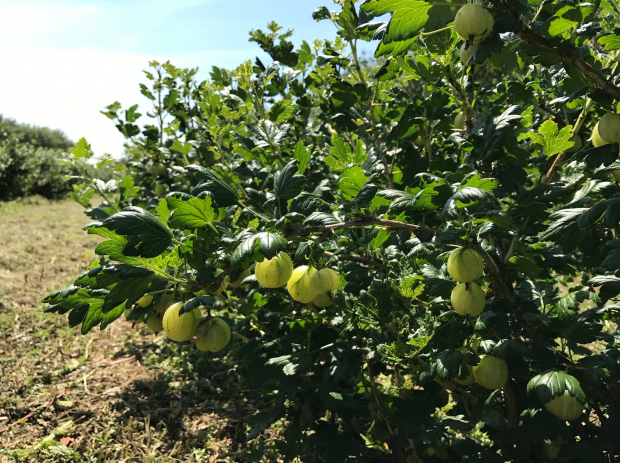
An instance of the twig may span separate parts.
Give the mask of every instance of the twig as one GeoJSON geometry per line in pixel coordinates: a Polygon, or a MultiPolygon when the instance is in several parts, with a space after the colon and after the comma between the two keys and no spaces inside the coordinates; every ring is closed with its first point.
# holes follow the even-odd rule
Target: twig
{"type": "Polygon", "coordinates": [[[516,33],[529,44],[537,47],[546,52],[558,57],[564,62],[572,65],[588,77],[591,82],[601,89],[607,96],[616,100],[620,99],[620,88],[610,82],[581,57],[577,49],[571,44],[567,42],[563,43],[561,52],[548,41],[548,39],[542,36],[531,29],[522,22],[518,14],[509,6],[501,0],[489,0],[499,11],[511,14],[517,21],[516,33]]]}
{"type": "MultiPolygon", "coordinates": [[[[571,132],[574,136],[578,133],[582,126],[593,103],[593,99],[588,98],[580,115],[576,123],[571,132]]],[[[547,173],[545,179],[545,183],[549,183],[562,162],[567,150],[564,150],[558,154],[553,164],[547,173]]]]}
{"type": "Polygon", "coordinates": [[[106,365],[110,366],[128,361],[135,359],[135,355],[133,356],[121,359],[111,362],[110,362],[106,365]]]}
{"type": "MultiPolygon", "coordinates": [[[[374,376],[372,372],[372,360],[369,359],[367,369],[369,378],[370,386],[381,414],[381,418],[385,423],[391,435],[396,439],[397,434],[390,421],[388,417],[387,411],[384,405],[377,387],[374,376]]],[[[399,450],[399,458],[402,463],[406,463],[406,458],[403,452],[399,450]]]]}
{"type": "MultiPolygon", "coordinates": [[[[520,307],[517,303],[511,290],[507,287],[502,278],[498,267],[490,255],[485,251],[479,242],[469,243],[480,255],[484,262],[486,269],[493,280],[494,284],[493,291],[499,296],[505,299],[508,303],[509,308],[521,326],[529,333],[531,337],[538,340],[542,339],[541,335],[526,321],[520,307]]],[[[467,245],[467,242],[463,240],[458,240],[458,244],[467,245]]]]}
{"type": "Polygon", "coordinates": [[[339,223],[331,225],[323,226],[301,228],[284,233],[288,238],[307,235],[314,233],[332,233],[335,231],[349,228],[364,227],[375,225],[380,225],[389,228],[407,230],[416,233],[423,231],[434,234],[435,230],[429,227],[391,220],[383,219],[370,219],[366,220],[359,220],[339,223]]]}
{"type": "MultiPolygon", "coordinates": [[[[380,267],[384,265],[383,263],[367,258],[359,256],[343,255],[338,255],[338,261],[350,261],[364,264],[372,266],[380,267]]],[[[326,251],[322,254],[329,258],[335,255],[334,253],[326,251]]]]}
{"type": "Polygon", "coordinates": [[[23,420],[26,420],[30,418],[37,412],[47,407],[55,401],[65,395],[68,389],[65,389],[64,391],[45,403],[36,408],[32,411],[23,417],[19,419],[7,426],[7,428],[0,430],[0,434],[6,431],[10,426],[14,426],[18,424],[23,420]]]}
{"type": "Polygon", "coordinates": [[[319,313],[315,307],[314,304],[310,303],[309,306],[312,312],[318,317],[320,321],[336,331],[336,332],[341,333],[341,330],[332,324],[319,313]]]}

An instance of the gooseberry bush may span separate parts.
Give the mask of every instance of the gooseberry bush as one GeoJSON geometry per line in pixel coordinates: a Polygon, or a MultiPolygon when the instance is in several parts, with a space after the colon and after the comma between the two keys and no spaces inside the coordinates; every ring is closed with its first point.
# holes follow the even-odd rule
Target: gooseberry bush
{"type": "MultiPolygon", "coordinates": [[[[101,257],[68,288],[47,296],[48,311],[63,314],[85,334],[98,325],[102,330],[121,316],[166,332],[171,341],[202,349],[214,361],[230,355],[248,386],[272,403],[247,419],[254,461],[393,462],[461,461],[502,462],[612,462],[620,457],[620,336],[617,331],[620,289],[620,202],[618,145],[620,141],[619,10],[615,0],[580,3],[569,0],[495,0],[471,4],[461,1],[339,0],[338,12],[319,7],[312,17],[336,24],[337,38],[294,47],[290,34],[274,23],[249,35],[274,61],[245,62],[232,71],[214,67],[207,82],[196,82],[196,71],[153,61],[140,90],[153,104],[142,127],[137,106],[110,105],[103,111],[128,139],[128,177],[107,189],[86,180],[74,192],[92,221],[84,230],[103,239],[96,252],[101,257]],[[361,41],[377,42],[376,68],[359,57],[361,41]],[[283,424],[275,440],[262,441],[262,432],[278,421],[283,424]],[[89,204],[96,186],[106,199],[96,208],[89,204]]],[[[86,162],[93,154],[83,139],[73,151],[76,162],[86,162]]]]}

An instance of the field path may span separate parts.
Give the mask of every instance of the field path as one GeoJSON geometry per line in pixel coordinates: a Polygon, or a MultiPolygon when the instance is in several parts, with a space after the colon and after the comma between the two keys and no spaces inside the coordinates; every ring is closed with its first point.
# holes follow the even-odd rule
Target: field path
{"type": "Polygon", "coordinates": [[[90,220],[79,205],[69,201],[31,200],[0,205],[0,371],[0,461],[59,462],[97,461],[106,462],[162,462],[166,461],[211,462],[243,461],[247,429],[241,417],[251,412],[241,392],[234,366],[223,361],[211,362],[191,345],[184,346],[168,342],[163,334],[154,335],[144,325],[136,326],[119,319],[104,332],[96,328],[83,337],[77,328],[69,329],[66,315],[44,314],[41,299],[51,291],[63,288],[84,271],[95,257],[94,251],[99,239],[80,230],[90,220]]]}

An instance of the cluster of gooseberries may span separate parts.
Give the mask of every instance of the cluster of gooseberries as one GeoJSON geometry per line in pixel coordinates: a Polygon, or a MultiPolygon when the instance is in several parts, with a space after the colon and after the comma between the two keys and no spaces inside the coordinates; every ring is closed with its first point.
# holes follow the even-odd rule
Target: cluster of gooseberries
{"type": "Polygon", "coordinates": [[[300,266],[294,269],[290,257],[283,252],[271,259],[266,259],[256,265],[255,274],[257,280],[262,286],[272,289],[286,285],[290,296],[296,301],[303,303],[311,303],[322,308],[331,305],[333,301],[333,292],[337,290],[340,284],[340,276],[334,270],[327,268],[319,270],[311,266],[300,266]]]}
{"type": "MultiPolygon", "coordinates": [[[[228,344],[231,336],[230,328],[224,320],[211,316],[203,317],[199,308],[180,314],[184,302],[176,300],[173,293],[166,293],[159,300],[154,311],[146,319],[147,326],[154,332],[164,331],[172,341],[184,342],[196,337],[195,343],[198,349],[210,352],[218,352],[228,344]]],[[[257,281],[265,287],[272,289],[287,286],[288,292],[295,301],[306,303],[310,302],[319,307],[327,307],[333,303],[333,292],[337,290],[340,284],[340,276],[334,270],[327,268],[318,270],[310,266],[301,266],[294,269],[290,257],[284,253],[280,253],[271,259],[265,259],[256,265],[255,274],[257,281]]],[[[245,279],[251,274],[251,269],[243,271],[235,281],[229,281],[227,275],[219,286],[208,294],[220,295],[227,285],[234,288],[240,287],[245,279]]],[[[147,307],[153,303],[153,295],[147,294],[135,302],[138,307],[147,307]]],[[[124,316],[128,316],[130,309],[126,309],[124,316]]],[[[135,323],[143,323],[143,319],[137,319],[135,323]]]]}
{"type": "Polygon", "coordinates": [[[484,265],[481,257],[477,252],[466,247],[462,247],[455,250],[450,254],[447,265],[448,273],[459,283],[453,290],[451,296],[452,305],[455,311],[461,314],[477,316],[484,310],[485,302],[485,294],[479,285],[474,282],[482,276],[484,269],[484,265]]]}
{"type": "MultiPolygon", "coordinates": [[[[162,295],[153,312],[147,317],[146,322],[147,327],[156,333],[164,330],[170,340],[181,342],[197,337],[195,343],[198,349],[210,352],[217,352],[224,348],[229,342],[231,335],[230,329],[225,321],[216,317],[208,316],[203,318],[200,309],[196,308],[180,315],[180,311],[183,306],[183,301],[177,301],[173,293],[167,293],[162,295]]],[[[148,294],[137,300],[136,305],[143,308],[149,306],[153,300],[153,295],[148,294]]],[[[144,323],[142,318],[131,320],[135,323],[144,323]]],[[[125,318],[129,315],[130,309],[126,309],[125,318]]]]}
{"type": "Polygon", "coordinates": [[[454,27],[457,34],[464,42],[460,49],[459,56],[464,65],[467,65],[471,56],[478,45],[491,34],[494,24],[494,20],[491,14],[484,8],[478,5],[469,3],[459,9],[454,20],[454,27]]]}
{"type": "MultiPolygon", "coordinates": [[[[459,283],[453,290],[451,296],[451,302],[455,311],[461,314],[476,316],[483,312],[486,303],[485,294],[481,287],[475,283],[484,273],[484,264],[481,256],[475,251],[466,247],[460,247],[450,254],[447,265],[448,273],[459,283]]],[[[463,380],[454,380],[462,385],[469,385],[475,381],[482,386],[488,389],[499,389],[505,384],[508,378],[508,371],[506,361],[491,355],[484,355],[478,365],[468,367],[471,373],[463,380]]],[[[467,348],[463,347],[461,351],[466,352],[467,348]]]]}

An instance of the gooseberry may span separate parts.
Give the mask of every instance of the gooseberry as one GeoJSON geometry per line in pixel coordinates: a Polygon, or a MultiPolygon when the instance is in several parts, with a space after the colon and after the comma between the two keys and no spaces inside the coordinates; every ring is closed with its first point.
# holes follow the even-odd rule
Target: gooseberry
{"type": "Polygon", "coordinates": [[[313,304],[318,307],[323,308],[330,306],[333,302],[332,300],[327,293],[323,294],[318,294],[312,301],[313,304]]]}
{"type": "Polygon", "coordinates": [[[246,278],[251,275],[251,271],[252,270],[248,269],[242,272],[239,277],[236,281],[230,281],[228,282],[228,286],[235,288],[236,288],[240,287],[245,278],[246,278]]]}
{"type": "Polygon", "coordinates": [[[473,37],[473,43],[477,44],[489,36],[493,29],[494,23],[492,15],[484,8],[478,5],[469,3],[460,8],[456,15],[454,22],[454,27],[457,34],[462,40],[468,40],[473,37]]]}
{"type": "Polygon", "coordinates": [[[257,263],[255,270],[255,274],[258,282],[263,286],[269,288],[277,288],[285,285],[291,277],[293,270],[293,264],[287,253],[280,253],[272,259],[265,259],[261,262],[257,263]]]}
{"type": "Polygon", "coordinates": [[[481,358],[480,363],[472,368],[474,377],[477,383],[488,389],[498,389],[504,386],[508,379],[508,369],[505,361],[497,357],[491,355],[487,355],[481,358]]]}
{"type": "Polygon", "coordinates": [[[482,276],[484,270],[484,266],[482,258],[477,252],[466,247],[462,247],[453,251],[450,255],[447,264],[448,273],[457,281],[462,282],[473,282],[482,276]]]}
{"type": "Polygon", "coordinates": [[[598,127],[598,133],[600,137],[604,142],[609,144],[616,143],[620,143],[620,114],[612,113],[608,113],[603,116],[599,121],[597,125],[598,127]]]}
{"type": "Polygon", "coordinates": [[[329,268],[325,268],[312,274],[311,281],[313,289],[316,294],[323,294],[332,292],[337,290],[340,284],[340,279],[339,274],[335,271],[329,268]]]}
{"type": "Polygon", "coordinates": [[[227,323],[223,320],[214,316],[201,325],[196,332],[196,347],[202,351],[217,352],[224,348],[230,340],[231,336],[231,332],[227,323]]]}
{"type": "Polygon", "coordinates": [[[568,390],[565,390],[563,394],[556,397],[546,404],[545,406],[549,412],[564,421],[569,421],[578,418],[583,413],[584,407],[575,397],[571,396],[568,390]]]}
{"type": "Polygon", "coordinates": [[[451,296],[451,302],[455,311],[461,314],[477,316],[484,310],[486,300],[484,291],[475,283],[472,282],[468,283],[459,283],[453,290],[451,296]]]}
{"type": "Polygon", "coordinates": [[[161,331],[164,329],[163,324],[162,315],[156,312],[154,312],[149,315],[146,322],[147,327],[156,333],[161,331]]]}
{"type": "Polygon", "coordinates": [[[306,303],[310,302],[315,298],[317,294],[314,290],[311,277],[317,271],[313,267],[301,266],[293,270],[291,277],[288,281],[287,286],[288,292],[295,301],[306,303]]]}
{"type": "Polygon", "coordinates": [[[168,337],[175,341],[185,341],[191,339],[194,335],[196,331],[199,319],[201,318],[201,313],[198,308],[186,313],[179,315],[180,310],[183,305],[183,302],[177,302],[168,307],[163,317],[163,327],[168,337]]]}

